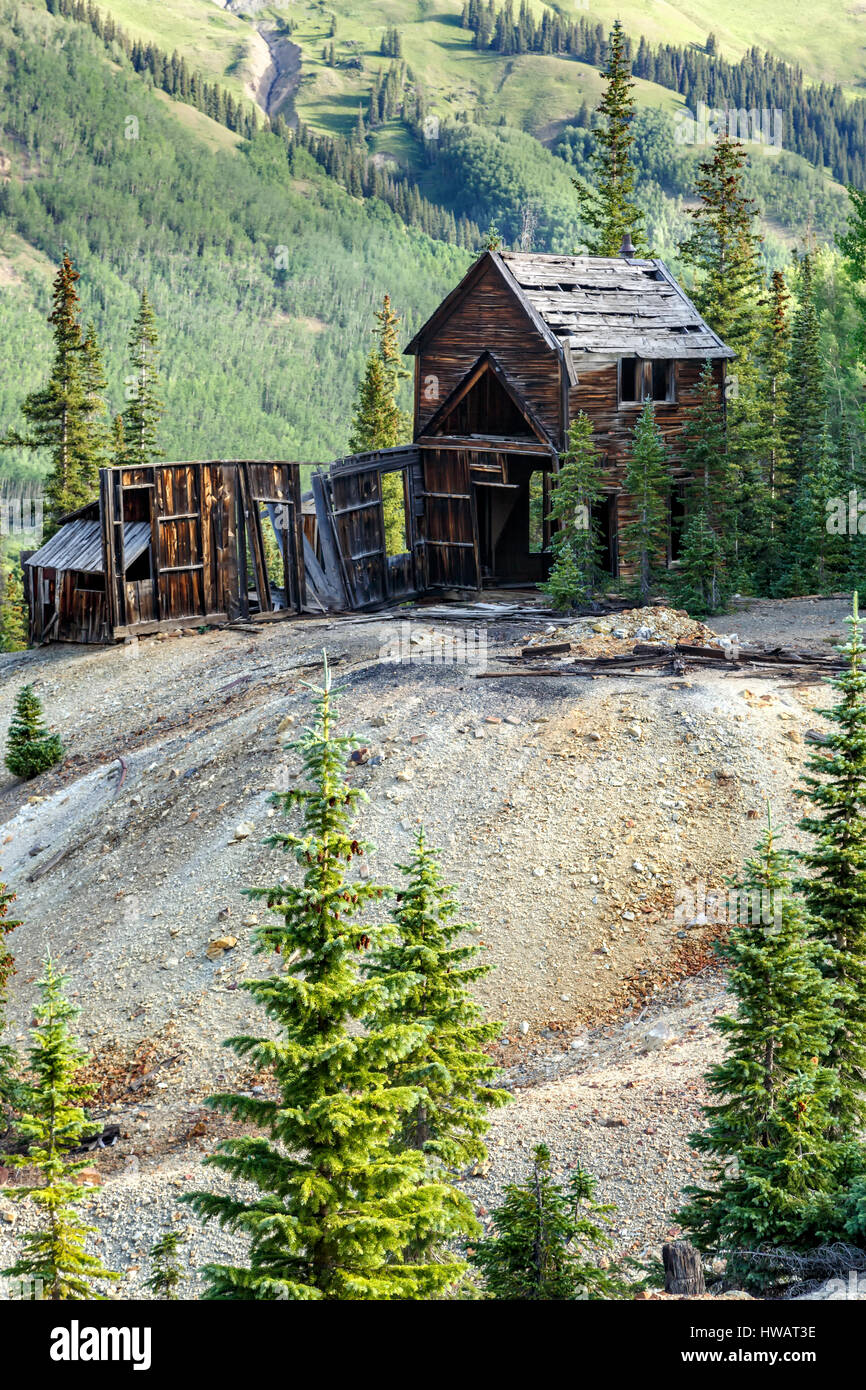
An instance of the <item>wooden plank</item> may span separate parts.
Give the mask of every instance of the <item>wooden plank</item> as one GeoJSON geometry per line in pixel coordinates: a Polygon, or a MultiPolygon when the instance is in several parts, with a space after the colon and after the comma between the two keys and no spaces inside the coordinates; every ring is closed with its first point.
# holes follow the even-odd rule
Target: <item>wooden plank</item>
{"type": "Polygon", "coordinates": [[[318,525],[318,535],[328,583],[337,596],[338,607],[348,607],[349,602],[342,559],[334,534],[332,514],[326,493],[327,484],[323,475],[315,472],[312,476],[312,488],[318,525]]]}
{"type": "Polygon", "coordinates": [[[310,588],[323,606],[328,609],[339,610],[342,606],[342,595],[331,583],[328,575],[320,564],[308,540],[304,536],[303,541],[303,556],[310,588]]]}

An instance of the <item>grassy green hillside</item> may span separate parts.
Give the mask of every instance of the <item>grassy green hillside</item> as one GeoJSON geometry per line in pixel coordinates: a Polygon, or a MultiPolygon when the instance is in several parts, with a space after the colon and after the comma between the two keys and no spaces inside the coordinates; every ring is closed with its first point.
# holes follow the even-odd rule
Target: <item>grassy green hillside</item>
{"type": "MultiPolygon", "coordinates": [[[[213,72],[222,33],[226,71],[238,68],[238,45],[247,34],[249,59],[262,32],[288,34],[301,53],[301,74],[293,102],[300,118],[313,129],[348,138],[354,133],[360,108],[367,111],[372,85],[393,64],[379,50],[390,27],[398,29],[408,90],[416,82],[424,91],[428,110],[446,132],[465,125],[527,133],[560,154],[563,135],[581,109],[595,108],[603,85],[597,66],[566,55],[531,53],[509,56],[473,46],[473,34],[462,26],[463,0],[446,0],[435,6],[428,0],[377,0],[361,5],[359,0],[300,0],[257,8],[253,16],[228,15],[208,0],[174,0],[146,10],[128,0],[104,0],[107,7],[127,25],[135,11],[140,31],[149,26],[154,39],[167,49],[177,38],[174,25],[189,26],[199,14],[205,52],[213,72]],[[213,22],[214,10],[229,30],[213,22]]],[[[559,230],[559,240],[543,234],[538,246],[562,250],[575,242],[575,207],[567,172],[512,140],[509,149],[489,137],[487,167],[477,189],[478,159],[463,167],[446,141],[425,145],[398,114],[368,129],[367,154],[417,181],[425,195],[484,226],[493,217],[511,239],[522,214],[515,200],[543,202],[545,225],[559,230]],[[491,196],[498,177],[504,186],[500,207],[491,196]]],[[[834,236],[844,219],[844,194],[827,176],[789,148],[784,158],[750,145],[755,170],[752,188],[772,241],[781,246],[797,238],[808,221],[820,236],[834,236]]],[[[672,135],[686,110],[685,99],[669,88],[637,78],[634,90],[640,113],[665,117],[654,125],[667,150],[667,168],[655,167],[653,187],[640,189],[659,249],[670,256],[686,221],[677,200],[688,195],[694,179],[695,150],[675,144],[672,135]]],[[[705,43],[704,10],[638,3],[622,10],[634,43],[644,33],[652,42],[705,43]]],[[[549,7],[540,0],[526,0],[535,15],[558,13],[569,19],[610,22],[614,7],[586,10],[573,3],[549,7]]],[[[735,60],[747,45],[728,35],[720,50],[735,60]]],[[[785,28],[778,8],[772,30],[780,36],[785,28]]]]}
{"type": "MultiPolygon", "coordinates": [[[[737,58],[755,44],[802,68],[817,81],[840,82],[853,91],[866,88],[866,38],[863,7],[854,0],[749,0],[739,0],[738,4],[720,5],[717,0],[590,0],[588,13],[608,25],[618,16],[628,31],[645,35],[652,43],[702,43],[710,31],[714,33],[725,56],[737,58]]],[[[566,0],[561,7],[563,13],[576,13],[579,7],[574,0],[566,0]]]]}
{"type": "MultiPolygon", "coordinates": [[[[293,41],[303,47],[305,77],[299,105],[302,110],[337,122],[345,118],[356,91],[356,72],[327,69],[320,52],[329,34],[331,13],[337,16],[338,47],[375,58],[384,29],[392,24],[402,31],[405,56],[433,91],[452,106],[491,100],[507,114],[511,99],[499,89],[508,60],[491,55],[479,65],[459,24],[463,0],[327,0],[284,0],[244,16],[242,3],[226,10],[212,0],[102,0],[102,8],[111,11],[132,33],[196,54],[196,63],[209,74],[222,73],[237,81],[253,54],[255,25],[291,21],[293,41]]],[[[839,4],[836,0],[745,0],[738,5],[721,7],[716,0],[589,0],[563,0],[548,7],[568,19],[583,17],[609,25],[619,16],[629,33],[654,43],[703,44],[709,32],[714,32],[723,55],[735,60],[755,44],[802,68],[815,81],[840,82],[853,92],[866,90],[866,39],[862,6],[856,3],[839,4]]],[[[539,105],[554,97],[561,78],[537,76],[539,105]]],[[[543,0],[530,0],[532,10],[540,16],[545,8],[543,0]]]]}

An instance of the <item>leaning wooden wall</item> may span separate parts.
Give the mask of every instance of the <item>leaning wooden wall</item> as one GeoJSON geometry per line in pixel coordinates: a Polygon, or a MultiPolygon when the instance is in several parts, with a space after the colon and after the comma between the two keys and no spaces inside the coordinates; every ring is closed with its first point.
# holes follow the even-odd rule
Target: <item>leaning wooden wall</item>
{"type": "Polygon", "coordinates": [[[114,637],[200,619],[225,622],[250,613],[252,600],[262,614],[273,610],[260,507],[276,508],[289,542],[284,546],[282,583],[288,608],[301,613],[306,599],[302,554],[303,541],[299,465],[294,463],[201,461],[156,464],[148,467],[104,470],[101,479],[101,508],[107,577],[114,637]],[[129,580],[123,551],[124,523],[149,519],[151,530],[151,578],[129,580]]]}

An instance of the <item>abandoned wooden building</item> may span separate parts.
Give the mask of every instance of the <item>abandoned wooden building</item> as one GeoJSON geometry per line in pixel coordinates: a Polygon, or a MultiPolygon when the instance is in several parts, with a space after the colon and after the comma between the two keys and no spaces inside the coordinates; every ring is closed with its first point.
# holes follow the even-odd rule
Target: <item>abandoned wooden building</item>
{"type": "Polygon", "coordinates": [[[637,416],[649,396],[668,449],[672,483],[667,563],[676,562],[688,474],[680,462],[679,436],[698,399],[698,376],[709,359],[724,411],[726,362],[735,355],[711,330],[660,260],[638,258],[625,254],[609,258],[486,251],[404,349],[415,358],[413,443],[316,466],[311,493],[301,498],[301,463],[212,461],[102,470],[99,499],[73,516],[26,563],[32,640],[106,641],[198,619],[217,622],[258,615],[371,606],[436,589],[533,584],[547,577],[550,561],[549,495],[571,423],[581,410],[590,417],[603,461],[603,495],[595,513],[609,573],[623,575],[619,538],[634,512],[624,489],[625,465],[637,416]],[[402,516],[402,525],[386,524],[385,501],[402,516]]]}
{"type": "Polygon", "coordinates": [[[100,497],[68,518],[39,550],[23,557],[30,616],[30,639],[102,642],[202,621],[217,624],[239,618],[285,611],[303,612],[306,596],[302,551],[300,464],[265,462],[186,462],[154,464],[144,468],[108,468],[100,471],[100,497]]]}
{"type": "Polygon", "coordinates": [[[678,438],[697,399],[698,380],[705,361],[711,361],[723,412],[726,362],[735,355],[709,327],[661,261],[624,256],[609,258],[485,251],[404,350],[415,357],[414,444],[339,461],[321,483],[317,511],[327,499],[335,537],[333,579],[350,606],[435,588],[534,583],[547,576],[549,562],[548,495],[572,421],[581,410],[590,417],[603,461],[604,492],[595,519],[603,538],[605,567],[613,575],[623,574],[619,541],[633,510],[623,486],[626,459],[638,413],[649,396],[668,449],[672,477],[668,563],[675,561],[683,519],[686,473],[679,461],[678,438]],[[402,476],[406,522],[404,551],[388,555],[382,511],[383,480],[395,472],[402,476]]]}

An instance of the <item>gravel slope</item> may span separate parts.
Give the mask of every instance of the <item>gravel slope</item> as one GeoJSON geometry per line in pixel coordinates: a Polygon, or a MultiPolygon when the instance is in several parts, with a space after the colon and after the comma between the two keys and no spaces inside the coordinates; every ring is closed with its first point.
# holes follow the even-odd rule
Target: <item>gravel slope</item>
{"type": "MultiPolygon", "coordinates": [[[[343,685],[342,722],[357,732],[369,758],[352,773],[370,796],[360,828],[378,847],[373,872],[388,878],[410,849],[412,829],[423,820],[495,970],[478,988],[486,1008],[504,1023],[499,1055],[515,1088],[515,1101],[493,1119],[490,1171],[467,1184],[484,1212],[503,1183],[521,1174],[532,1144],[545,1137],[562,1165],[579,1158],[599,1176],[602,1196],[617,1203],[617,1245],[636,1252],[657,1248],[694,1163],[685,1138],[697,1118],[703,1070],[717,1047],[708,1023],[722,1002],[718,980],[704,973],[715,930],[674,918],[675,901],[700,884],[717,891],[754,842],[768,797],[777,823],[791,827],[800,812],[793,794],[821,692],[786,681],[749,681],[701,671],[683,678],[477,680],[467,668],[386,664],[377,659],[394,632],[385,620],[328,619],[276,624],[258,634],[214,631],[108,649],[52,648],[0,658],[0,727],[24,678],[33,681],[71,753],[62,768],[28,785],[0,780],[0,858],[25,922],[13,940],[18,964],[11,1009],[11,1040],[24,1047],[41,956],[49,944],[81,1009],[80,1033],[95,1055],[104,1118],[121,1123],[122,1142],[94,1159],[104,1183],[93,1209],[110,1263],[137,1266],[124,1289],[138,1289],[147,1272],[140,1255],[175,1216],[178,1193],[225,1130],[201,1105],[214,1084],[254,1082],[221,1047],[223,1037],[259,1021],[237,983],[250,972],[254,916],[240,890],[286,872],[285,857],[261,843],[274,823],[268,788],[290,784],[298,760],[281,745],[307,716],[307,691],[325,644],[343,685]],[[659,1052],[641,1053],[643,1033],[660,1012],[669,1020],[675,1041],[659,1052]],[[206,948],[226,935],[238,944],[221,954],[206,948]],[[29,876],[65,851],[65,856],[30,883],[29,876]]],[[[842,630],[844,603],[761,604],[717,625],[750,640],[799,640],[817,647],[842,630]]],[[[540,621],[489,625],[490,664],[551,624],[540,621]]],[[[228,1237],[194,1230],[192,1266],[232,1252],[228,1237]]],[[[0,1262],[22,1221],[0,1197],[0,1262]]],[[[413,613],[416,634],[444,627],[413,613]]],[[[595,640],[588,622],[574,636],[595,640]]]]}

